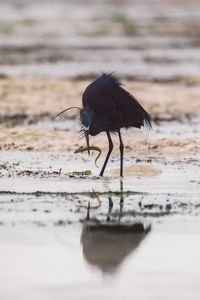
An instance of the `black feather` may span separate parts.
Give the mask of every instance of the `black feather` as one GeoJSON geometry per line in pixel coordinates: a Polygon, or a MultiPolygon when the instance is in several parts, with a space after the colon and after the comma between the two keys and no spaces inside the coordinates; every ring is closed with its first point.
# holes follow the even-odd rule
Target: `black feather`
{"type": "Polygon", "coordinates": [[[82,103],[83,101],[83,107],[89,107],[93,113],[93,117],[90,126],[89,132],[91,135],[95,135],[103,131],[109,131],[113,132],[117,131],[121,128],[125,127],[126,128],[133,127],[140,128],[146,125],[150,130],[152,126],[151,123],[151,117],[132,95],[123,88],[121,83],[117,76],[116,76],[111,73],[104,73],[94,81],[88,86],[83,94],[82,103]]]}

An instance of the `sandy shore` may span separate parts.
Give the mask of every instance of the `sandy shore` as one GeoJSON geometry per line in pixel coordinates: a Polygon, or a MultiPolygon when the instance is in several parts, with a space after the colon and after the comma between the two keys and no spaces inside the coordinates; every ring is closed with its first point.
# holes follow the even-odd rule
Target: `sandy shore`
{"type": "MultiPolygon", "coordinates": [[[[0,145],[1,149],[17,150],[56,151],[73,151],[78,147],[85,144],[84,139],[80,140],[79,136],[73,128],[66,130],[53,128],[53,129],[37,127],[38,120],[46,119],[53,124],[55,115],[62,110],[72,105],[81,106],[81,98],[83,91],[90,81],[56,80],[19,78],[17,79],[0,79],[0,101],[1,105],[0,116],[1,120],[0,131],[0,145]]],[[[125,81],[125,88],[130,91],[150,113],[155,122],[165,120],[176,120],[180,122],[185,119],[189,119],[200,113],[200,90],[176,84],[167,84],[144,82],[125,81]]],[[[177,138],[156,138],[155,133],[153,139],[151,133],[137,134],[127,132],[123,133],[125,148],[128,155],[144,156],[159,155],[191,155],[200,154],[200,138],[185,138],[180,129],[180,136],[177,138]]],[[[91,143],[97,145],[106,151],[107,147],[107,141],[105,135],[101,134],[96,137],[91,139],[91,143]]],[[[76,125],[78,122],[78,111],[73,110],[61,117],[61,120],[74,119],[76,125]]],[[[118,138],[114,136],[113,138],[118,144],[118,138]]],[[[113,150],[118,154],[118,146],[113,150]]]]}
{"type": "MultiPolygon", "coordinates": [[[[64,131],[39,129],[34,126],[20,126],[12,127],[0,126],[0,148],[6,150],[11,150],[56,151],[71,151],[73,152],[82,145],[85,145],[85,140],[79,138],[78,134],[72,131],[64,131]]],[[[196,139],[191,138],[170,139],[165,138],[159,139],[151,139],[150,137],[129,133],[124,133],[123,137],[126,155],[133,156],[144,156],[167,155],[193,155],[200,154],[200,138],[196,139]]],[[[91,145],[95,145],[101,148],[106,153],[108,145],[107,144],[107,139],[105,135],[101,134],[96,137],[91,139],[91,145]]],[[[116,146],[113,151],[117,154],[119,152],[118,147],[118,136],[112,136],[116,146]]]]}
{"type": "MultiPolygon", "coordinates": [[[[0,97],[1,107],[0,114],[1,118],[8,118],[17,115],[24,117],[50,116],[54,117],[56,113],[63,109],[72,105],[81,106],[81,98],[84,90],[91,81],[84,80],[45,79],[27,78],[18,78],[14,79],[0,79],[0,97]]],[[[166,120],[177,119],[179,120],[185,117],[190,117],[196,113],[200,113],[200,103],[199,99],[200,95],[200,89],[194,89],[192,84],[188,86],[172,83],[155,83],[149,82],[123,81],[125,88],[129,91],[134,94],[139,101],[152,115],[153,119],[166,120]]],[[[66,115],[66,119],[68,117],[77,115],[77,111],[74,110],[66,115]]]]}

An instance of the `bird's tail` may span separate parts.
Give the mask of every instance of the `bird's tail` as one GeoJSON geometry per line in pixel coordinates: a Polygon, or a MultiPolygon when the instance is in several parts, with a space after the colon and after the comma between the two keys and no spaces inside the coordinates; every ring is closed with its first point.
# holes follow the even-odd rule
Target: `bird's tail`
{"type": "Polygon", "coordinates": [[[149,113],[144,110],[144,119],[143,123],[144,121],[143,125],[146,126],[150,131],[152,128],[152,119],[149,113]]]}

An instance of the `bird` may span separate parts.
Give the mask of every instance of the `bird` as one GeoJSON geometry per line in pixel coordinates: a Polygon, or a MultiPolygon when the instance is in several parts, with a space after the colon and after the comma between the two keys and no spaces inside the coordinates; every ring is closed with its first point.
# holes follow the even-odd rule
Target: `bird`
{"type": "Polygon", "coordinates": [[[120,146],[119,145],[120,153],[120,176],[123,177],[123,163],[124,147],[120,130],[123,128],[133,127],[138,128],[145,126],[150,129],[152,128],[152,120],[150,115],[141,105],[132,94],[125,90],[120,80],[116,74],[103,72],[100,76],[88,85],[82,95],[82,108],[78,107],[70,107],[59,113],[56,117],[70,109],[76,108],[80,110],[80,119],[81,129],[80,131],[84,133],[86,140],[88,152],[88,156],[90,153],[89,136],[95,136],[102,132],[106,133],[108,139],[109,147],[105,160],[99,175],[103,176],[105,169],[113,148],[113,142],[110,134],[118,134],[120,146]]]}

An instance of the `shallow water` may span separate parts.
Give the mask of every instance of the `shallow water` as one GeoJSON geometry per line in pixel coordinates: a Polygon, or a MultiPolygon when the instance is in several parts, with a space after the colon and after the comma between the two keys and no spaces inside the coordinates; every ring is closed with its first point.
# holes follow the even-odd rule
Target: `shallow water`
{"type": "MultiPolygon", "coordinates": [[[[126,233],[126,226],[123,233],[109,233],[105,228],[95,231],[92,225],[68,225],[60,227],[24,227],[0,228],[1,237],[0,246],[0,277],[1,283],[0,292],[4,299],[25,299],[29,298],[34,299],[67,299],[109,299],[113,297],[117,299],[133,299],[133,294],[136,299],[158,299],[162,298],[167,299],[199,299],[200,289],[200,266],[198,257],[200,249],[199,228],[199,219],[195,217],[186,217],[182,218],[166,217],[157,222],[151,222],[151,230],[146,233],[126,233]],[[9,287],[12,281],[12,289],[9,287]]],[[[139,224],[143,224],[142,217],[139,224]]]]}
{"type": "MultiPolygon", "coordinates": [[[[0,293],[6,299],[25,299],[29,298],[34,299],[112,299],[133,299],[133,295],[138,299],[162,299],[164,294],[165,299],[199,299],[200,291],[200,267],[198,258],[200,249],[199,226],[200,207],[199,202],[200,191],[199,170],[199,158],[165,158],[161,157],[153,158],[151,163],[144,159],[138,163],[135,158],[125,158],[125,165],[150,165],[163,171],[159,176],[127,176],[122,180],[117,176],[107,175],[103,178],[97,177],[99,170],[94,167],[94,159],[89,160],[86,155],[74,155],[70,153],[1,151],[0,201],[0,281],[4,283],[0,287],[0,293]],[[86,170],[86,168],[92,170],[92,175],[70,177],[66,172],[86,170]]],[[[118,168],[118,158],[114,157],[108,165],[108,170],[118,168]]]]}
{"type": "MultiPolygon", "coordinates": [[[[97,191],[97,192],[120,191],[120,186],[119,177],[107,174],[103,179],[98,177],[100,170],[94,166],[94,162],[96,155],[89,159],[87,155],[81,154],[46,152],[41,152],[5,151],[1,151],[1,159],[3,163],[1,166],[1,175],[0,179],[1,185],[1,191],[24,192],[32,193],[37,191],[58,193],[58,192],[76,193],[97,191]],[[67,172],[82,171],[88,169],[92,171],[92,176],[76,176],[70,177],[67,172]]],[[[200,166],[198,157],[181,158],[177,159],[172,157],[167,159],[161,156],[137,160],[135,157],[126,157],[124,164],[125,166],[138,165],[145,165],[154,167],[163,172],[157,176],[126,176],[123,180],[123,187],[124,191],[148,192],[155,193],[174,193],[179,192],[190,193],[199,192],[200,185],[198,176],[200,166]]],[[[108,170],[119,168],[119,161],[116,155],[108,164],[108,170]]],[[[99,159],[98,165],[101,166],[104,160],[104,156],[99,159]]]]}

